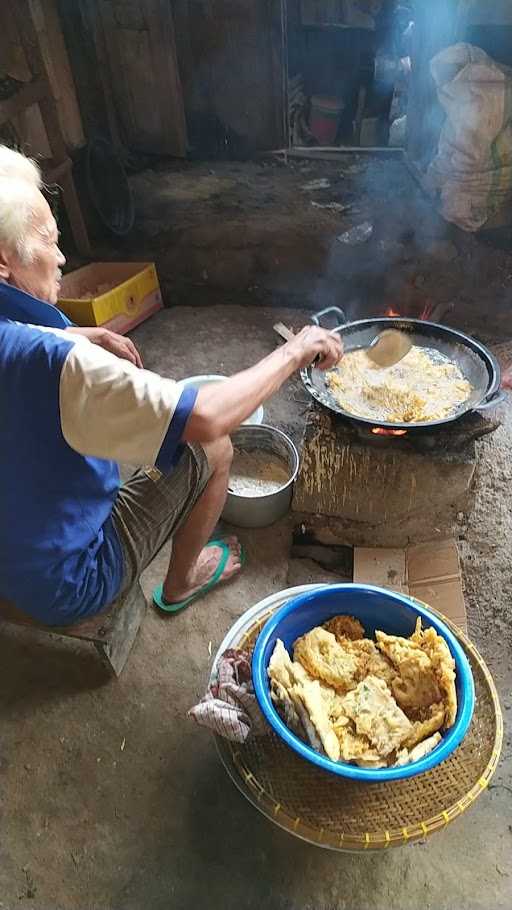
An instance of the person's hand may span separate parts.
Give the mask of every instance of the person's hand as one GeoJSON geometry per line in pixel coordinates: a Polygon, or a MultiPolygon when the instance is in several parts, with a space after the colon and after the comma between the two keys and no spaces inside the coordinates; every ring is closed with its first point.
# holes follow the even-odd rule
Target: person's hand
{"type": "Polygon", "coordinates": [[[98,345],[106,350],[122,359],[125,359],[141,369],[143,365],[141,357],[134,343],[128,338],[106,329],[99,327],[71,327],[66,330],[86,337],[93,343],[98,345]]]}
{"type": "Polygon", "coordinates": [[[505,370],[502,376],[502,388],[512,390],[512,365],[505,370]]]}
{"type": "Polygon", "coordinates": [[[343,355],[343,344],[338,334],[332,335],[324,329],[314,326],[308,326],[303,329],[291,340],[287,344],[289,348],[298,359],[299,363],[298,368],[302,369],[308,366],[319,357],[318,368],[322,370],[330,369],[336,365],[343,355]]]}

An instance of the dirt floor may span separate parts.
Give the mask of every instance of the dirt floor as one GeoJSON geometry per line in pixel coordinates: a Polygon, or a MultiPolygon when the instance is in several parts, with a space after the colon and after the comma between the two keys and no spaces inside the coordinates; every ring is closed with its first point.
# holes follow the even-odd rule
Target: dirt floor
{"type": "Polygon", "coordinates": [[[287,166],[272,159],[240,163],[224,162],[173,166],[164,164],[131,177],[138,218],[133,233],[113,247],[111,242],[98,251],[105,258],[155,259],[167,304],[210,305],[214,302],[298,307],[311,312],[332,305],[342,306],[349,318],[379,314],[389,309],[416,317],[437,303],[453,308],[444,321],[471,329],[482,337],[496,337],[510,329],[509,316],[512,292],[511,230],[475,237],[446,224],[437,214],[400,159],[349,154],[336,161],[291,160],[287,166]],[[372,236],[354,246],[337,240],[348,230],[368,223],[372,226],[372,236]]]}
{"type": "MultiPolygon", "coordinates": [[[[511,750],[512,666],[510,607],[512,596],[512,509],[512,407],[504,408],[504,427],[479,446],[474,510],[460,522],[460,541],[470,633],[491,668],[500,692],[506,728],[502,760],[492,785],[467,814],[424,844],[365,856],[332,854],[306,845],[275,828],[240,796],[221,767],[210,736],[185,717],[187,710],[203,692],[213,652],[236,617],[261,598],[290,584],[326,577],[314,564],[288,565],[292,517],[270,529],[239,534],[248,552],[248,563],[241,578],[176,617],[161,617],[150,608],[121,679],[107,680],[93,650],[85,645],[0,626],[0,910],[187,910],[192,907],[286,910],[429,910],[504,910],[509,907],[512,876],[511,750]]],[[[164,241],[155,229],[155,240],[131,240],[130,258],[157,254],[169,297],[196,304],[165,310],[133,333],[148,367],[177,378],[205,372],[231,373],[268,353],[275,345],[271,324],[278,319],[298,326],[307,316],[294,308],[313,301],[303,288],[294,299],[273,287],[286,272],[251,273],[251,280],[266,285],[255,306],[203,306],[223,296],[200,277],[221,255],[200,252],[195,288],[179,273],[174,294],[164,241]],[[294,309],[262,306],[284,300],[294,309]]],[[[455,260],[413,258],[435,302],[436,273],[444,276],[438,287],[444,294],[453,273],[459,325],[464,325],[462,302],[468,299],[465,329],[503,339],[507,267],[512,282],[512,257],[491,249],[492,275],[477,288],[466,273],[475,239],[443,241],[458,245],[455,260]],[[477,310],[479,294],[491,300],[491,287],[502,292],[485,326],[477,310]]],[[[240,164],[239,174],[261,172],[261,197],[247,215],[242,205],[229,215],[222,189],[201,204],[204,222],[207,207],[219,206],[217,229],[230,229],[237,244],[235,224],[272,221],[271,197],[281,212],[280,185],[293,179],[295,187],[319,176],[316,165],[308,173],[240,164]]],[[[307,401],[299,381],[290,382],[266,408],[267,420],[300,438],[307,401]]],[[[169,236],[202,230],[194,200],[188,196],[179,205],[174,196],[169,217],[169,236]]],[[[304,221],[321,224],[326,233],[339,233],[349,220],[315,208],[295,190],[304,221]]],[[[268,240],[290,245],[300,236],[303,255],[308,245],[298,226],[290,238],[292,214],[287,208],[279,230],[269,231],[268,240]]],[[[162,578],[168,553],[163,551],[142,579],[147,595],[162,578]]],[[[297,255],[288,272],[303,265],[309,277],[322,268],[297,255]]],[[[225,301],[254,299],[247,288],[225,294],[225,301]]],[[[335,198],[349,195],[342,177],[335,198]]],[[[240,189],[232,188],[230,199],[244,198],[240,189]]],[[[414,241],[397,239],[405,248],[414,241]]],[[[392,261],[383,272],[393,275],[392,261]]],[[[343,250],[345,266],[352,255],[343,250]]]]}

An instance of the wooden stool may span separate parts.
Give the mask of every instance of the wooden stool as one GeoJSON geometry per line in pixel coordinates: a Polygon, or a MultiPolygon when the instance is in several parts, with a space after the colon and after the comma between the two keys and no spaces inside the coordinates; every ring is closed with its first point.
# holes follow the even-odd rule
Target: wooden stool
{"type": "Polygon", "coordinates": [[[0,621],[19,626],[29,626],[45,633],[92,642],[106,665],[113,674],[119,676],[126,662],[136,637],[138,630],[146,611],[147,603],[139,582],[134,585],[123,597],[116,601],[107,611],[72,626],[57,627],[44,625],[39,623],[23,613],[12,604],[4,600],[0,600],[0,621]]]}

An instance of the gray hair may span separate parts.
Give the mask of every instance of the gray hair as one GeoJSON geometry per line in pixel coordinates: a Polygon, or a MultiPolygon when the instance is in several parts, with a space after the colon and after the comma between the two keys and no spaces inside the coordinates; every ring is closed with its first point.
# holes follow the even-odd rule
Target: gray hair
{"type": "Polygon", "coordinates": [[[31,260],[31,250],[27,238],[34,209],[35,192],[41,190],[42,180],[40,168],[33,160],[16,151],[5,146],[0,146],[0,246],[15,251],[26,262],[31,260]]]}

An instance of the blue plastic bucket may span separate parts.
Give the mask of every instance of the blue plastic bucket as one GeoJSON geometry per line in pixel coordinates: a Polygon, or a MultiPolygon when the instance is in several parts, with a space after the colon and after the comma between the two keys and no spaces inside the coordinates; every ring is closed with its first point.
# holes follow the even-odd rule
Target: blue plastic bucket
{"type": "Polygon", "coordinates": [[[301,595],[280,608],[266,623],[259,635],[253,652],[252,673],[256,697],[266,719],[278,736],[301,757],[324,770],[337,775],[368,782],[378,782],[404,779],[426,772],[442,762],[457,748],[469,728],[474,708],[475,696],[474,683],[470,666],[462,647],[446,625],[425,607],[409,597],[369,585],[345,584],[332,586],[301,595]],[[445,640],[455,661],[458,708],[454,725],[444,733],[442,740],[432,752],[420,760],[404,766],[381,769],[367,769],[345,762],[335,762],[315,750],[296,736],[285,724],[276,710],[271,699],[267,668],[277,639],[281,639],[290,654],[295,640],[313,628],[322,624],[337,614],[348,614],[357,618],[363,625],[367,636],[373,638],[376,629],[406,638],[414,633],[417,618],[421,617],[424,628],[433,627],[445,640]]]}

